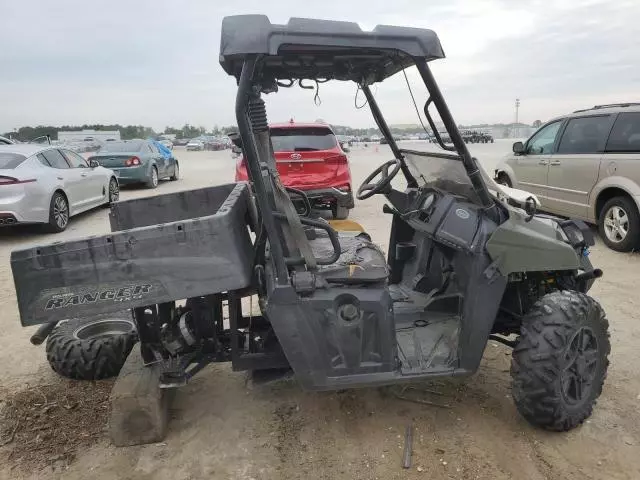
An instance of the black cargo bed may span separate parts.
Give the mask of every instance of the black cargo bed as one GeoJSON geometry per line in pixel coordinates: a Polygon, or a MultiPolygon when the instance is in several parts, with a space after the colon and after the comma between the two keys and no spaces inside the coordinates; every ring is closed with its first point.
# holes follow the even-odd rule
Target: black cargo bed
{"type": "Polygon", "coordinates": [[[249,287],[251,283],[253,248],[247,223],[251,209],[248,184],[237,183],[120,202],[112,206],[110,217],[112,233],[73,241],[56,243],[12,252],[11,262],[22,325],[26,326],[75,317],[120,311],[124,309],[249,287]]]}

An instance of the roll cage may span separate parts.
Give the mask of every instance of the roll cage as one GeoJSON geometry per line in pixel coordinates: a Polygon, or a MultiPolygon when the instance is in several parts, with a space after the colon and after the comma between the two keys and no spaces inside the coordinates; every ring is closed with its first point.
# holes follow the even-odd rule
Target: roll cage
{"type": "MultiPolygon", "coordinates": [[[[256,201],[267,236],[271,238],[282,237],[277,216],[283,216],[275,206],[273,186],[266,180],[270,176],[277,176],[275,165],[270,162],[270,142],[261,140],[259,135],[267,129],[266,111],[259,95],[276,92],[279,88],[297,85],[303,88],[315,88],[317,84],[332,80],[353,81],[362,89],[376,124],[387,141],[394,155],[402,164],[401,168],[409,187],[417,187],[417,181],[412,175],[375,99],[370,87],[411,66],[415,65],[430,95],[423,107],[424,113],[438,143],[445,150],[455,153],[463,165],[482,207],[491,208],[494,203],[475,160],[470,154],[428,65],[429,61],[445,57],[437,35],[432,30],[379,25],[369,32],[362,31],[356,23],[293,18],[285,25],[271,24],[267,17],[262,15],[239,15],[225,18],[222,23],[220,62],[225,71],[237,79],[236,114],[241,140],[246,156],[249,176],[254,186],[256,201]],[[447,146],[440,136],[429,110],[433,103],[453,144],[447,146]]],[[[292,264],[284,242],[269,242],[278,278],[286,284],[287,263],[292,264]]],[[[305,219],[302,223],[312,222],[305,219]]]]}

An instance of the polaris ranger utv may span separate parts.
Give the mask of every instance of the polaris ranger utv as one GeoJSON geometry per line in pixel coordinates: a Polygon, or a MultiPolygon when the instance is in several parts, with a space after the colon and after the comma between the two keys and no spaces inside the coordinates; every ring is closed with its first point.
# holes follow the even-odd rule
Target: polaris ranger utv
{"type": "Polygon", "coordinates": [[[132,309],[144,362],[163,365],[162,387],[179,387],[209,362],[231,362],[234,370],[291,369],[302,388],[314,390],[343,389],[471,375],[477,370],[489,339],[512,346],[513,397],[518,410],[530,423],[559,432],[577,426],[589,416],[603,385],[609,356],[608,324],[601,306],[586,293],[602,272],[592,267],[587,256],[594,237],[584,223],[537,215],[535,198],[527,197],[521,210],[509,204],[517,192],[495,184],[469,153],[428,64],[445,56],[436,33],[430,30],[381,25],[366,33],[355,23],[294,18],[285,25],[271,24],[265,15],[242,15],[223,19],[219,60],[225,72],[237,80],[236,114],[240,134],[235,139],[247,157],[249,182],[115,203],[110,213],[112,234],[13,252],[12,265],[23,326],[45,324],[45,335],[58,320],[132,309]],[[329,222],[298,215],[277,173],[262,96],[289,87],[307,88],[329,80],[354,82],[365,95],[372,115],[395,157],[374,169],[357,191],[359,201],[382,194],[388,202],[383,211],[393,217],[386,257],[366,233],[336,231],[329,222]],[[423,112],[443,153],[401,150],[392,136],[370,87],[415,65],[429,93],[423,112]],[[431,114],[435,108],[453,145],[443,143],[431,114]],[[398,191],[390,182],[401,174],[407,187],[398,191]],[[257,296],[259,309],[247,311],[248,298],[257,296]]]}

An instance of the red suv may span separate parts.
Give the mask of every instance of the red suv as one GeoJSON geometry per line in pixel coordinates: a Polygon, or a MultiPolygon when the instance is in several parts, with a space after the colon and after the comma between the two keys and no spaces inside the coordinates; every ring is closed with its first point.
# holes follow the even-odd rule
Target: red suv
{"type": "MultiPolygon", "coordinates": [[[[308,197],[313,208],[324,209],[331,209],[334,217],[338,219],[345,219],[354,205],[352,190],[352,180],[347,157],[330,127],[323,124],[305,124],[290,122],[290,123],[270,125],[270,132],[278,170],[282,181],[285,186],[304,191],[308,197]]],[[[236,181],[248,181],[245,157],[241,156],[236,166],[236,181]]]]}

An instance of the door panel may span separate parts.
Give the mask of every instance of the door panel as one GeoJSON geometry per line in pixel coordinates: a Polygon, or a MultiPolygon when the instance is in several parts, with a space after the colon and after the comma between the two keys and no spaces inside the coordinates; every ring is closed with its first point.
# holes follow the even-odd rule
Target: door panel
{"type": "Polygon", "coordinates": [[[555,146],[557,136],[563,121],[559,120],[544,126],[539,130],[526,142],[524,154],[515,156],[509,161],[516,176],[513,180],[514,182],[514,187],[522,189],[534,194],[541,199],[545,199],[547,194],[547,177],[549,169],[549,162],[555,146]]]}
{"type": "Polygon", "coordinates": [[[83,180],[78,169],[72,169],[63,154],[57,149],[52,149],[40,153],[52,169],[52,173],[61,184],[68,198],[71,214],[75,214],[77,210],[82,208],[82,202],[84,197],[83,190],[83,180]]]}
{"type": "Polygon", "coordinates": [[[562,133],[557,149],[550,158],[548,174],[548,187],[545,205],[551,212],[563,215],[587,219],[589,210],[589,194],[597,182],[606,140],[612,125],[612,115],[593,115],[569,119],[562,133]]]}
{"type": "Polygon", "coordinates": [[[548,172],[548,185],[544,207],[549,209],[549,211],[563,215],[577,217],[583,219],[587,218],[589,193],[597,181],[602,154],[570,155],[552,155],[550,161],[548,172]]]}
{"type": "Polygon", "coordinates": [[[151,144],[148,144],[148,149],[150,150],[152,158],[154,160],[158,170],[158,174],[159,178],[163,178],[168,174],[167,167],[167,162],[165,158],[155,146],[151,144]]]}
{"type": "Polygon", "coordinates": [[[536,195],[540,198],[544,198],[546,191],[548,166],[550,155],[522,155],[515,157],[512,161],[513,169],[516,175],[513,186],[536,195]]]}
{"type": "Polygon", "coordinates": [[[75,171],[80,178],[79,193],[82,197],[78,199],[77,208],[80,210],[91,208],[103,202],[104,196],[104,175],[100,173],[101,169],[95,168],[90,168],[86,160],[76,153],[68,150],[61,150],[67,159],[72,171],[75,171]]]}

